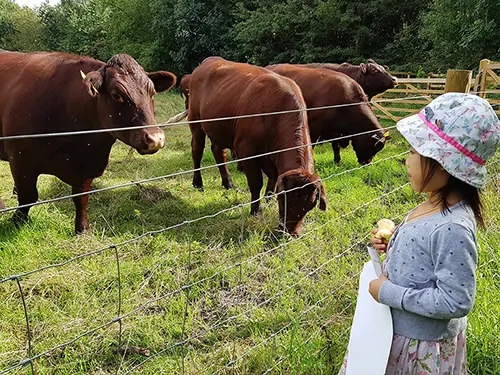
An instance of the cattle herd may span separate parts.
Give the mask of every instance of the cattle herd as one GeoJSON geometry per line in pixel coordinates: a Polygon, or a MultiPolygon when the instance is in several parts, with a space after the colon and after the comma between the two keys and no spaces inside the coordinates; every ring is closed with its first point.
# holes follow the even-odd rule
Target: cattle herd
{"type": "MultiPolygon", "coordinates": [[[[317,205],[322,210],[326,209],[325,190],[320,178],[314,171],[313,145],[316,141],[344,137],[332,143],[335,163],[340,163],[340,148],[351,142],[359,163],[366,164],[383,148],[388,137],[369,105],[369,98],[394,86],[397,80],[371,59],[368,64],[311,64],[301,65],[281,64],[264,67],[227,61],[219,57],[208,57],[192,73],[181,78],[180,89],[184,98],[192,137],[193,186],[202,189],[203,183],[199,169],[206,138],[210,138],[212,152],[219,166],[223,187],[232,188],[231,176],[225,164],[227,148],[242,161],[238,167],[246,175],[251,195],[251,213],[256,214],[260,211],[259,199],[263,184],[263,172],[268,178],[266,193],[277,192],[281,228],[294,236],[300,234],[303,217],[317,205]],[[250,116],[269,112],[282,112],[274,115],[250,116]],[[228,117],[233,118],[220,121],[202,121],[228,117]],[[314,107],[337,107],[307,111],[314,107]]],[[[26,221],[30,207],[38,198],[36,183],[40,174],[54,175],[72,187],[73,194],[88,192],[93,179],[102,175],[108,163],[111,147],[117,139],[134,148],[141,154],[153,154],[165,146],[164,131],[155,125],[153,97],[155,93],[171,89],[176,83],[175,75],[167,71],[148,73],[128,54],[116,54],[106,63],[86,57],[56,52],[26,53],[0,51],[0,137],[53,133],[93,131],[85,134],[0,140],[0,159],[9,162],[20,206],[29,205],[17,209],[12,219],[18,225],[26,221]]],[[[81,194],[73,198],[76,210],[75,225],[76,234],[88,231],[87,209],[88,195],[81,194]]]]}

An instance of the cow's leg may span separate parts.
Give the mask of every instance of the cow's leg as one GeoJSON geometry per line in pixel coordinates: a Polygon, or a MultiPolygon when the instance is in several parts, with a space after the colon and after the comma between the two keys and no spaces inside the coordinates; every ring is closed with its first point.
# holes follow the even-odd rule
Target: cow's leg
{"type": "Polygon", "coordinates": [[[269,200],[271,195],[274,193],[277,181],[278,174],[276,168],[267,160],[263,160],[261,163],[261,167],[264,172],[268,178],[267,186],[266,187],[265,194],[267,198],[267,200],[269,200]]]}
{"type": "Polygon", "coordinates": [[[341,164],[340,151],[340,146],[339,142],[335,141],[332,141],[331,144],[334,156],[334,161],[337,166],[340,166],[341,164]]]}
{"type": "MultiPolygon", "coordinates": [[[[81,195],[73,198],[76,213],[75,214],[75,233],[78,234],[89,232],[90,228],[87,217],[87,213],[88,195],[81,195]]],[[[89,191],[93,179],[90,178],[85,180],[80,184],[74,184],[72,187],[72,194],[77,194],[89,191]]]]}
{"type": "MultiPolygon", "coordinates": [[[[206,136],[204,132],[199,124],[190,125],[192,136],[192,140],[191,144],[192,148],[192,156],[194,169],[199,169],[201,165],[201,161],[205,145],[206,136]]],[[[201,171],[195,170],[193,174],[193,186],[196,188],[203,189],[203,183],[201,175],[201,171]]]]}
{"type": "MultiPolygon", "coordinates": [[[[235,150],[231,150],[231,154],[232,160],[237,160],[238,158],[237,154],[235,150]]],[[[239,161],[237,163],[237,170],[241,172],[243,172],[243,168],[242,163],[243,162],[239,161]]]]}
{"type": "Polygon", "coordinates": [[[242,162],[245,175],[246,175],[251,195],[251,212],[249,212],[253,215],[258,214],[260,210],[260,203],[259,199],[261,190],[263,185],[263,178],[261,169],[259,161],[256,159],[250,159],[242,162]]]}
{"type": "Polygon", "coordinates": [[[215,159],[218,164],[223,164],[218,167],[222,180],[222,184],[224,188],[229,189],[233,187],[232,179],[227,167],[226,162],[226,154],[225,149],[216,144],[217,143],[212,142],[211,148],[215,159]]]}
{"type": "MultiPolygon", "coordinates": [[[[16,189],[17,189],[18,200],[19,206],[35,203],[38,199],[38,193],[36,185],[37,183],[38,174],[34,174],[22,173],[16,171],[16,168],[11,167],[16,189]]],[[[21,225],[26,222],[28,218],[28,214],[31,207],[24,207],[17,209],[12,218],[13,223],[17,226],[21,225]]]]}

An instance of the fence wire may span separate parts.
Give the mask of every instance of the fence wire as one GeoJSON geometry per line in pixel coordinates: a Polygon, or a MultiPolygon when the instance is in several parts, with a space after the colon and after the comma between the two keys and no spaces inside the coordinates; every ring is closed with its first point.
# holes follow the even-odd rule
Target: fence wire
{"type": "MultiPolygon", "coordinates": [[[[60,201],[109,191],[121,188],[134,186],[180,176],[200,171],[199,172],[244,161],[250,160],[299,149],[310,146],[314,146],[364,135],[373,134],[379,132],[381,129],[372,130],[358,133],[352,135],[342,136],[301,145],[255,155],[243,158],[236,159],[203,167],[173,173],[166,175],[149,178],[111,186],[103,188],[91,190],[87,192],[77,193],[31,203],[0,209],[0,214],[8,212],[22,208],[26,208],[60,201]]],[[[390,126],[392,127],[383,128],[387,130],[393,129],[397,126],[390,126]]]]}
{"type": "Polygon", "coordinates": [[[0,284],[17,278],[21,278],[43,271],[53,268],[57,268],[65,266],[70,263],[88,257],[96,255],[115,248],[119,246],[124,246],[138,241],[146,237],[152,236],[182,227],[182,226],[194,224],[200,221],[213,218],[228,212],[249,206],[254,203],[267,199],[273,198],[279,195],[288,193],[303,189],[319,181],[323,182],[329,180],[334,177],[337,177],[363,169],[368,167],[372,164],[379,164],[385,161],[397,158],[407,154],[407,151],[379,160],[368,165],[364,165],[340,172],[332,174],[328,176],[303,185],[303,186],[285,190],[279,193],[274,193],[246,203],[242,203],[219,211],[215,213],[196,218],[197,219],[188,220],[157,230],[149,231],[131,239],[127,240],[85,253],[69,259],[63,262],[49,265],[33,270],[0,279],[0,284]]]}
{"type": "MultiPolygon", "coordinates": [[[[6,136],[1,136],[0,141],[6,141],[32,139],[40,138],[83,135],[114,132],[121,131],[127,131],[160,127],[162,128],[201,123],[207,123],[258,117],[265,116],[270,116],[302,112],[306,112],[336,108],[348,107],[362,105],[369,105],[372,103],[394,102],[421,99],[432,99],[432,95],[419,95],[419,96],[396,98],[381,98],[368,102],[359,102],[325,106],[300,109],[288,110],[233,116],[187,121],[183,121],[169,122],[151,125],[133,126],[108,129],[99,129],[79,131],[67,132],[29,134],[6,136]]],[[[469,94],[485,94],[490,93],[493,91],[474,91],[469,94]]]]}
{"type": "MultiPolygon", "coordinates": [[[[216,118],[188,121],[181,121],[169,123],[164,123],[151,125],[135,126],[107,129],[101,129],[67,132],[47,133],[5,136],[0,137],[0,141],[6,141],[32,139],[41,138],[67,136],[74,136],[101,133],[105,133],[121,131],[127,131],[152,128],[161,127],[169,127],[201,123],[206,123],[233,120],[259,117],[264,116],[272,116],[286,114],[330,109],[363,105],[370,105],[370,102],[356,102],[354,103],[349,103],[309,108],[269,112],[216,118]]],[[[402,98],[380,99],[372,102],[374,103],[383,102],[395,102],[403,100],[411,100],[416,99],[429,98],[428,95],[402,98]]]]}
{"type": "MultiPolygon", "coordinates": [[[[245,261],[241,261],[226,268],[210,276],[170,292],[158,297],[151,299],[142,305],[125,314],[119,315],[107,322],[85,332],[75,337],[70,341],[63,343],[34,356],[29,356],[18,363],[0,372],[0,374],[5,374],[17,368],[22,367],[28,364],[32,366],[34,361],[55,351],[70,345],[83,338],[99,330],[109,327],[115,323],[119,323],[120,327],[119,332],[119,341],[121,344],[122,336],[121,324],[122,320],[144,309],[149,305],[187,290],[233,268],[240,267],[240,271],[243,263],[248,263],[252,258],[245,261]]],[[[187,338],[172,345],[155,355],[148,357],[148,361],[175,347],[182,346],[191,341],[229,322],[233,322],[239,317],[243,316],[255,310],[276,298],[280,298],[282,294],[298,285],[309,278],[327,265],[345,254],[355,246],[353,246],[339,255],[330,259],[319,267],[309,273],[298,282],[280,291],[274,295],[250,309],[242,313],[230,317],[207,329],[201,334],[187,338]]],[[[370,201],[366,202],[355,209],[325,223],[308,232],[301,237],[295,238],[272,249],[253,257],[256,258],[274,251],[278,248],[282,248],[293,242],[302,241],[305,237],[329,224],[333,221],[337,221],[350,215],[366,207],[370,204],[398,191],[409,185],[406,183],[370,201]]],[[[58,267],[69,263],[69,261],[57,265],[53,265],[45,267],[19,275],[15,275],[1,281],[4,282],[10,280],[14,280],[20,285],[20,278],[49,268],[58,267]]],[[[110,245],[107,249],[114,249],[117,257],[117,262],[118,280],[120,280],[120,271],[118,251],[118,245],[110,245]]],[[[24,304],[29,341],[27,346],[31,349],[31,332],[28,321],[28,312],[24,304]]],[[[119,282],[118,292],[119,296],[118,310],[121,311],[121,283],[119,282]]],[[[70,259],[73,261],[84,258],[84,255],[70,259]]],[[[95,255],[97,252],[90,252],[86,256],[95,255]]],[[[24,294],[20,288],[21,295],[24,300],[24,294]]],[[[131,369],[124,374],[129,373],[134,370],[131,369]]],[[[133,368],[137,369],[142,363],[133,368]]],[[[242,224],[244,224],[244,215],[242,219],[242,224]]]]}
{"type": "MultiPolygon", "coordinates": [[[[142,310],[148,305],[182,292],[188,293],[190,288],[212,278],[232,268],[239,267],[239,285],[242,281],[242,265],[266,253],[270,253],[277,249],[274,248],[244,261],[241,254],[238,262],[208,277],[189,284],[189,271],[191,267],[191,253],[189,253],[188,274],[186,283],[180,288],[159,297],[154,298],[126,314],[121,315],[121,290],[120,259],[118,251],[118,245],[112,245],[108,248],[115,250],[115,255],[117,267],[118,291],[118,314],[113,320],[87,331],[69,341],[56,346],[37,355],[31,357],[32,347],[32,342],[28,311],[25,302],[25,295],[21,287],[20,278],[52,267],[60,267],[60,264],[46,267],[20,275],[14,275],[2,281],[12,280],[16,282],[22,299],[26,322],[28,356],[17,364],[0,372],[0,374],[5,374],[15,369],[29,364],[33,370],[34,361],[56,350],[74,343],[84,337],[118,322],[120,327],[118,341],[120,349],[122,338],[122,320],[142,310]]],[[[154,354],[125,372],[127,374],[131,373],[146,363],[176,347],[180,346],[184,347],[187,343],[204,335],[213,330],[230,323],[236,322],[239,317],[246,316],[274,299],[278,299],[288,291],[295,288],[300,284],[309,279],[329,264],[337,260],[353,249],[357,243],[340,254],[330,259],[308,273],[297,282],[283,289],[279,286],[279,291],[269,298],[249,309],[219,322],[196,335],[185,338],[154,354]]],[[[302,236],[280,244],[277,248],[284,247],[296,241],[302,241],[308,236],[334,221],[338,221],[347,217],[366,207],[376,201],[382,200],[409,185],[406,183],[363,204],[355,209],[314,228],[302,236]]],[[[233,366],[248,355],[254,350],[272,340],[292,325],[292,321],[253,348],[241,355],[236,357],[234,348],[232,359],[225,367],[233,366]]],[[[328,297],[324,297],[308,308],[300,313],[298,317],[302,317],[328,297]]],[[[244,230],[245,216],[242,210],[242,222],[241,241],[244,241],[244,230]]],[[[386,159],[391,160],[406,153],[402,153],[386,159]]],[[[186,298],[186,312],[190,300],[186,298]]],[[[81,259],[83,255],[72,259],[71,261],[81,259]]],[[[183,337],[186,330],[183,322],[183,337]]],[[[233,348],[236,346],[236,338],[234,338],[233,348]]],[[[95,252],[91,252],[87,256],[95,255],[95,252]]],[[[371,184],[371,172],[368,180],[371,184]]],[[[490,164],[495,165],[498,160],[490,164]]],[[[361,239],[366,240],[367,236],[361,239]]],[[[183,364],[185,358],[183,354],[183,364]]],[[[219,369],[216,373],[223,370],[219,369]]]]}

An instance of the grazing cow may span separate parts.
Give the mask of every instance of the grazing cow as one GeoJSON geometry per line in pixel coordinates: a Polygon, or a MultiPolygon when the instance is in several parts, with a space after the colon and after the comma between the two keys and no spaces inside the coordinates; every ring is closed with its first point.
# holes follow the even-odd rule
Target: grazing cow
{"type": "MultiPolygon", "coordinates": [[[[9,162],[17,191],[20,206],[36,202],[38,198],[36,185],[39,174],[52,174],[71,186],[73,194],[89,191],[92,180],[102,175],[107,165],[111,148],[117,139],[133,147],[141,154],[153,154],[165,145],[164,131],[157,127],[115,131],[114,128],[150,125],[155,124],[153,95],[157,92],[168,90],[175,84],[176,78],[172,73],[163,71],[148,74],[131,56],[123,54],[115,55],[106,63],[91,58],[60,53],[28,53],[2,52],[0,56],[0,136],[8,136],[93,130],[102,129],[106,132],[81,135],[22,139],[0,141],[0,159],[9,162]]],[[[82,233],[89,229],[86,210],[88,201],[88,194],[73,198],[76,209],[75,232],[82,233]]],[[[12,218],[17,225],[28,218],[29,207],[18,209],[12,218]]]]}
{"type": "Polygon", "coordinates": [[[312,141],[325,140],[366,132],[370,133],[332,142],[335,163],[340,164],[340,146],[345,147],[351,139],[359,164],[370,163],[375,154],[383,148],[385,143],[384,130],[380,125],[369,103],[365,94],[359,84],[345,74],[325,69],[312,69],[289,64],[282,64],[266,67],[279,74],[287,77],[295,81],[301,89],[308,108],[323,107],[354,103],[364,103],[360,105],[346,106],[308,112],[308,122],[312,141]]]}
{"type": "MultiPolygon", "coordinates": [[[[286,151],[242,161],[243,167],[251,193],[251,214],[257,214],[260,208],[259,198],[263,183],[262,170],[269,178],[269,185],[277,186],[277,193],[296,188],[300,189],[278,196],[280,223],[284,229],[293,235],[300,234],[303,217],[319,202],[319,209],[326,210],[326,198],[323,185],[314,171],[314,163],[307,123],[306,107],[299,87],[291,80],[263,68],[247,64],[230,62],[218,57],[210,57],[192,72],[190,88],[189,121],[290,110],[298,110],[297,112],[285,114],[190,124],[192,135],[192,154],[195,169],[199,168],[207,134],[212,143],[212,151],[218,164],[226,161],[224,149],[229,148],[235,150],[241,159],[279,150],[293,148],[286,151]]],[[[219,167],[224,188],[229,188],[233,185],[226,165],[219,167]]],[[[194,172],[193,185],[199,188],[203,186],[200,170],[194,172]]]]}
{"type": "Polygon", "coordinates": [[[374,96],[394,87],[397,85],[397,78],[389,74],[384,67],[378,64],[374,60],[369,59],[367,64],[353,65],[346,63],[339,64],[319,63],[297,65],[303,67],[327,69],[343,73],[349,76],[359,83],[368,97],[369,101],[374,96]]]}

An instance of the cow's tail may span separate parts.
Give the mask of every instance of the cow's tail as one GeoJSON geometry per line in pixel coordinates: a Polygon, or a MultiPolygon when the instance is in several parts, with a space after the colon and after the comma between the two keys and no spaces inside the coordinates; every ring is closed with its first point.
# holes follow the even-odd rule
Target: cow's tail
{"type": "Polygon", "coordinates": [[[188,114],[188,110],[185,110],[185,111],[174,116],[169,118],[166,122],[167,123],[172,123],[179,122],[186,118],[188,114]]]}
{"type": "MultiPolygon", "coordinates": [[[[4,141],[1,141],[0,139],[0,160],[7,161],[8,161],[8,159],[7,155],[5,151],[4,145],[4,141]]],[[[0,137],[3,137],[2,129],[2,125],[0,121],[0,137]]]]}

